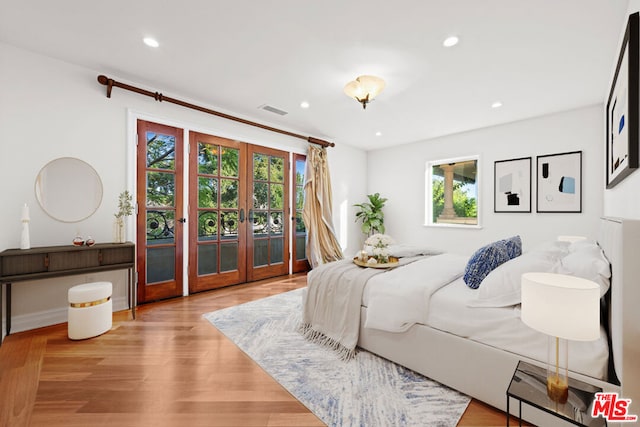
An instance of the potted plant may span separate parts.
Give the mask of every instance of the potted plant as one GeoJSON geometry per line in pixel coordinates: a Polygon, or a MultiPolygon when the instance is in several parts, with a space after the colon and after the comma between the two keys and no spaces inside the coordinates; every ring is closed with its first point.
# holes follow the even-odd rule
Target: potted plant
{"type": "Polygon", "coordinates": [[[379,193],[367,195],[369,202],[362,203],[353,205],[361,209],[356,214],[356,222],[362,221],[361,228],[362,232],[368,236],[370,236],[377,233],[384,234],[385,230],[384,223],[384,214],[382,210],[387,200],[386,198],[382,198],[379,193]]]}
{"type": "Polygon", "coordinates": [[[124,243],[126,239],[125,237],[124,222],[124,218],[133,214],[132,196],[129,191],[125,191],[120,194],[118,200],[118,212],[114,215],[116,219],[115,222],[115,239],[114,239],[116,243],[124,243]]]}

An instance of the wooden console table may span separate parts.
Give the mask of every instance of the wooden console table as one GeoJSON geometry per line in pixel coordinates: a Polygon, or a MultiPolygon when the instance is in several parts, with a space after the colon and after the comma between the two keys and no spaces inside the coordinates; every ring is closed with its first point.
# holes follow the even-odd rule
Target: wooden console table
{"type": "Polygon", "coordinates": [[[6,335],[10,335],[11,323],[11,285],[16,282],[68,276],[93,272],[128,269],[128,301],[134,320],[136,303],[134,283],[135,255],[135,243],[128,242],[120,244],[111,243],[99,244],[90,247],[68,245],[62,246],[42,247],[23,250],[19,249],[10,249],[0,252],[0,309],[1,311],[3,290],[5,285],[7,290],[6,313],[6,335]]]}

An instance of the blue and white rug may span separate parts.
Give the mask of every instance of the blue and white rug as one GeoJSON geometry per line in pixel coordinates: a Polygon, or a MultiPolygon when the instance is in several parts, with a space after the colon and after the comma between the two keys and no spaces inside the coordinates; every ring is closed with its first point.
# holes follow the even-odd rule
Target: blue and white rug
{"type": "Polygon", "coordinates": [[[317,344],[308,341],[297,331],[301,318],[302,289],[293,291],[205,314],[205,318],[236,344],[278,382],[329,426],[364,426],[368,427],[415,426],[456,426],[471,399],[467,396],[368,352],[360,350],[352,361],[345,362],[340,360],[337,354],[317,344]]]}

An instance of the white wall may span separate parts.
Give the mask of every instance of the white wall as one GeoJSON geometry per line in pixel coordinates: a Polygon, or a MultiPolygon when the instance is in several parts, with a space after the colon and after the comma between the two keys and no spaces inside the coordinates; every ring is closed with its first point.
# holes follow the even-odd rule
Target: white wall
{"type": "MultiPolygon", "coordinates": [[[[106,88],[97,82],[96,77],[103,72],[83,68],[0,43],[0,130],[0,187],[2,198],[0,213],[0,250],[19,247],[21,230],[21,206],[26,202],[31,208],[31,247],[70,244],[76,233],[93,236],[97,242],[112,242],[113,215],[116,211],[118,193],[133,186],[133,171],[127,169],[128,142],[133,138],[127,123],[129,117],[139,115],[161,122],[270,147],[303,153],[307,150],[305,141],[245,125],[155,100],[114,87],[111,99],[106,98],[106,88]],[[34,191],[34,180],[41,167],[52,159],[65,156],[79,158],[91,164],[101,177],[104,188],[103,201],[96,213],[86,220],[76,223],[61,223],[47,216],[37,203],[34,191]]],[[[126,277],[124,271],[20,283],[13,286],[13,331],[66,321],[66,289],[74,284],[95,280],[112,280],[114,284],[114,309],[125,309],[126,277]]],[[[340,206],[344,203],[356,203],[365,196],[365,185],[350,185],[352,176],[364,176],[366,172],[366,153],[335,140],[337,146],[328,150],[335,197],[336,230],[344,236],[343,242],[345,249],[359,247],[359,236],[353,232],[351,213],[345,218],[340,217],[340,206]]],[[[137,82],[128,82],[137,86],[144,86],[137,82]]],[[[128,233],[129,240],[133,240],[133,233],[128,233]]],[[[114,74],[108,76],[123,81],[114,74]]],[[[179,98],[180,94],[165,94],[179,98]]]]}
{"type": "Polygon", "coordinates": [[[560,234],[585,235],[595,238],[598,218],[602,215],[603,161],[603,111],[601,105],[590,107],[449,136],[387,149],[368,152],[368,193],[378,192],[389,199],[384,209],[387,232],[398,241],[415,244],[424,244],[454,252],[468,254],[488,242],[516,234],[521,235],[525,249],[560,234]],[[459,157],[468,155],[480,155],[480,167],[481,229],[425,227],[425,169],[427,161],[459,157]],[[535,168],[537,155],[577,151],[583,151],[583,176],[582,213],[535,213],[535,168]],[[532,156],[532,213],[493,213],[493,185],[494,161],[532,156]]]}

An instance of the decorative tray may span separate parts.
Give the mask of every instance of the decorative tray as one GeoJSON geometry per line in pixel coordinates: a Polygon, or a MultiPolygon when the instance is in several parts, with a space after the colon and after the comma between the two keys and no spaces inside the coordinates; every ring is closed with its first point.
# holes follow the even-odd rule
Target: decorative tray
{"type": "Polygon", "coordinates": [[[390,255],[388,263],[381,263],[371,264],[362,261],[355,257],[352,261],[357,265],[362,267],[373,268],[384,269],[399,266],[399,259],[390,255]]]}

